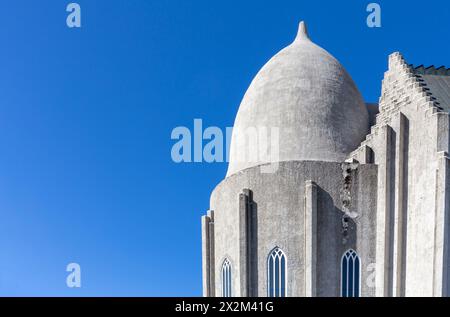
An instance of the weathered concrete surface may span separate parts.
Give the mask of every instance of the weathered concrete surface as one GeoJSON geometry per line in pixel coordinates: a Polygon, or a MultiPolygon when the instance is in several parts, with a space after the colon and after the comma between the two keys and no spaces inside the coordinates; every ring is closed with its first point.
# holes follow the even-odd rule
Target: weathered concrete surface
{"type": "MultiPolygon", "coordinates": [[[[357,251],[362,261],[362,279],[367,279],[366,266],[375,261],[375,224],[376,196],[369,193],[376,193],[377,165],[361,165],[351,169],[348,180],[343,177],[343,165],[339,163],[312,161],[280,162],[278,171],[273,174],[261,174],[259,167],[247,169],[227,178],[217,186],[212,195],[210,205],[214,212],[215,239],[215,263],[222,263],[225,258],[231,260],[233,267],[233,296],[242,296],[243,271],[240,263],[242,247],[239,230],[239,195],[245,187],[251,189],[257,217],[257,238],[252,247],[257,249],[257,292],[254,296],[267,296],[267,258],[271,250],[278,245],[287,255],[287,296],[306,296],[305,263],[305,183],[312,180],[317,186],[317,250],[315,275],[317,296],[340,296],[340,261],[344,252],[351,248],[357,251]],[[341,195],[346,181],[349,182],[350,209],[358,215],[344,233],[343,227],[343,204],[341,195]]],[[[215,272],[216,293],[220,296],[221,278],[219,265],[215,272]]],[[[370,296],[374,292],[362,282],[362,296],[370,296]]]]}
{"type": "Polygon", "coordinates": [[[371,132],[359,148],[351,154],[350,158],[359,160],[363,158],[368,147],[373,151],[374,161],[379,167],[377,215],[377,257],[376,266],[377,296],[448,296],[447,280],[448,256],[448,208],[445,184],[450,182],[440,160],[449,150],[449,115],[437,100],[442,100],[446,94],[441,82],[447,82],[447,78],[435,79],[439,72],[424,71],[419,68],[413,69],[398,52],[389,56],[389,69],[385,74],[380,102],[380,112],[377,116],[375,125],[371,128],[371,132]],[[426,72],[426,81],[422,78],[426,72]]]}

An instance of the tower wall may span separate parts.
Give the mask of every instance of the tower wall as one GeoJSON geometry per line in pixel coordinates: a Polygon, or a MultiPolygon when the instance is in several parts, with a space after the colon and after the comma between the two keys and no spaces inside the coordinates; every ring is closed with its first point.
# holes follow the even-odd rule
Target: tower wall
{"type": "Polygon", "coordinates": [[[221,296],[221,266],[226,257],[232,264],[232,296],[267,296],[267,257],[272,249],[279,247],[285,252],[287,259],[287,296],[340,296],[340,267],[342,255],[349,249],[357,250],[362,262],[361,295],[370,296],[374,294],[374,287],[370,283],[370,265],[375,262],[375,226],[376,194],[377,180],[377,166],[369,164],[363,165],[305,161],[280,162],[276,172],[268,174],[261,173],[260,167],[249,168],[226,179],[216,187],[211,197],[211,208],[214,212],[214,228],[215,296],[221,296]],[[349,213],[356,219],[349,218],[349,213]]]}
{"type": "Polygon", "coordinates": [[[380,112],[377,116],[376,123],[360,148],[349,157],[364,162],[368,148],[373,154],[373,160],[379,167],[377,217],[377,260],[376,275],[378,296],[441,296],[448,293],[446,286],[448,278],[444,271],[448,264],[448,223],[448,175],[445,169],[447,165],[439,162],[446,159],[449,145],[448,113],[443,112],[420,75],[414,72],[413,68],[407,64],[399,53],[393,53],[389,59],[389,69],[385,74],[380,101],[380,112]]]}

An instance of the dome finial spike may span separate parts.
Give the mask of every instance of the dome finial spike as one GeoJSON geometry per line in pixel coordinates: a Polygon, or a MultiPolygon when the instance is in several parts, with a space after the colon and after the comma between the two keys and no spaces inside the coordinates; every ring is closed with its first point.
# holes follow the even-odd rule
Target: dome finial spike
{"type": "Polygon", "coordinates": [[[301,21],[299,25],[298,33],[296,39],[296,41],[301,40],[310,40],[307,29],[306,23],[303,21],[301,21]]]}

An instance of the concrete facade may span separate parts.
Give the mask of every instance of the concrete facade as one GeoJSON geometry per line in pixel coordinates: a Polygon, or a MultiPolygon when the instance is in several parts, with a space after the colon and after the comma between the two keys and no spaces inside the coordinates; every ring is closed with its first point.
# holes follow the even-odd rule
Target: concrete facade
{"type": "MultiPolygon", "coordinates": [[[[295,54],[278,54],[265,67],[253,82],[242,102],[235,125],[244,130],[252,125],[280,128],[279,158],[247,162],[237,161],[232,151],[228,175],[212,192],[209,213],[202,218],[203,286],[205,296],[222,296],[222,263],[227,259],[231,264],[231,296],[268,296],[268,256],[275,247],[282,249],[286,257],[286,296],[341,296],[343,255],[353,249],[359,258],[359,296],[449,296],[450,226],[450,165],[448,156],[450,144],[450,69],[408,65],[398,52],[389,56],[389,67],[384,77],[379,105],[364,104],[350,76],[323,49],[311,48],[305,27],[302,23],[294,47],[295,54]],[[303,84],[308,76],[313,78],[314,89],[306,89],[303,84]],[[301,65],[293,74],[291,65],[301,65]],[[283,65],[290,65],[286,71],[283,65]]],[[[233,133],[232,146],[237,151],[247,151],[233,133]]]]}

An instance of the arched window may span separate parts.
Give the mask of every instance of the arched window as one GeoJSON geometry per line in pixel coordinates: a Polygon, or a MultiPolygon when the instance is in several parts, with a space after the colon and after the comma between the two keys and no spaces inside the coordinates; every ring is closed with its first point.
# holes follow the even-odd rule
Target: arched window
{"type": "Polygon", "coordinates": [[[354,250],[350,249],[344,254],[342,258],[341,269],[341,297],[360,297],[360,259],[357,254],[354,250]]]}
{"type": "Polygon", "coordinates": [[[222,297],[231,297],[231,285],[232,287],[231,280],[232,276],[231,275],[231,264],[229,260],[225,259],[222,265],[222,297]]]}
{"type": "Polygon", "coordinates": [[[267,261],[267,268],[268,290],[268,297],[286,297],[286,257],[284,253],[280,248],[277,247],[270,252],[267,261]]]}

